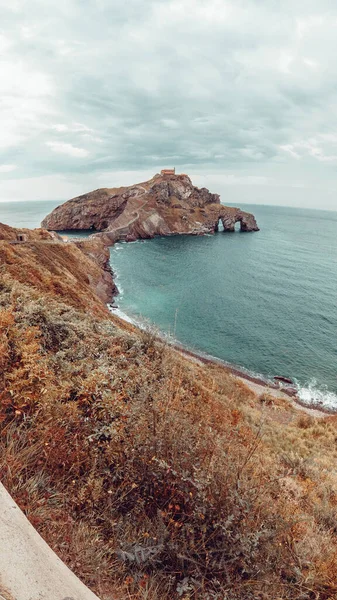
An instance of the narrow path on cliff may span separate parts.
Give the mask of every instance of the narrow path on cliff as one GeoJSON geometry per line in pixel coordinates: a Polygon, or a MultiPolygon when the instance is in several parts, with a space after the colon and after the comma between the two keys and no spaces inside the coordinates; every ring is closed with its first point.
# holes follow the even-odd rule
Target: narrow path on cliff
{"type": "MultiPolygon", "coordinates": [[[[134,217],[124,225],[119,226],[115,229],[111,229],[110,231],[114,231],[113,232],[118,234],[118,232],[125,229],[129,227],[138,219],[139,219],[139,211],[148,203],[145,200],[137,210],[135,217],[134,217]]],[[[143,190],[143,194],[140,195],[142,196],[147,193],[147,191],[143,186],[139,186],[137,187],[143,190]]]]}

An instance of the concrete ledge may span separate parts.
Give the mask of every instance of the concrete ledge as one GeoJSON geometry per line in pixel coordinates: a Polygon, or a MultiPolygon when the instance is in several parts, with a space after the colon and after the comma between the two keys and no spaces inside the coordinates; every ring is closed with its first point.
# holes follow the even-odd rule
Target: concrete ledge
{"type": "Polygon", "coordinates": [[[36,531],[5,489],[0,483],[0,599],[11,600],[99,600],[97,596],[91,592],[57,556],[36,531]]]}

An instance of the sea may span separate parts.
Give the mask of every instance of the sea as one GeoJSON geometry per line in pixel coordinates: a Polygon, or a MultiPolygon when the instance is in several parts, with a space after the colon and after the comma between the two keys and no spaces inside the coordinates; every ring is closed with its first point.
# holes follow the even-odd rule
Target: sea
{"type": "MultiPolygon", "coordinates": [[[[153,326],[193,350],[215,357],[267,380],[280,376],[292,379],[297,386],[300,399],[306,403],[337,409],[337,212],[257,205],[242,205],[243,209],[254,213],[261,230],[255,233],[223,232],[200,237],[188,236],[160,237],[150,240],[116,244],[111,250],[111,263],[120,293],[117,299],[119,310],[133,320],[153,326]]],[[[0,203],[0,221],[13,226],[37,227],[44,216],[61,202],[24,202],[0,203]]]]}

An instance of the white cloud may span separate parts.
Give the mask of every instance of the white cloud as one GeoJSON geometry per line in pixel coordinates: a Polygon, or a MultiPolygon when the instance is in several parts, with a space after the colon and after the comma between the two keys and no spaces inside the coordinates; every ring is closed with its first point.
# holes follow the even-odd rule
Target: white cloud
{"type": "Polygon", "coordinates": [[[329,18],[329,15],[319,14],[317,15],[311,15],[301,18],[297,20],[297,32],[299,39],[302,39],[310,33],[313,29],[322,27],[326,18],[329,18]]]}
{"type": "MultiPolygon", "coordinates": [[[[337,48],[337,6],[328,0],[284,0],[278,3],[255,0],[133,0],[118,6],[108,0],[79,0],[59,0],[46,11],[45,0],[0,0],[1,15],[5,15],[6,31],[0,30],[0,160],[5,166],[16,162],[19,175],[67,175],[70,188],[74,177],[83,178],[83,162],[94,179],[85,179],[89,187],[99,176],[102,185],[110,185],[110,180],[104,181],[105,173],[135,172],[152,173],[172,161],[179,170],[195,174],[212,171],[229,176],[214,185],[243,189],[245,181],[255,188],[282,185],[285,180],[306,181],[295,174],[303,169],[315,174],[324,187],[326,180],[334,181],[337,150],[337,133],[333,125],[337,122],[337,73],[334,65],[337,48]]],[[[31,186],[37,185],[37,178],[31,178],[31,186]]]]}
{"type": "Polygon", "coordinates": [[[69,143],[57,142],[51,141],[47,141],[46,144],[52,151],[57,153],[64,154],[77,158],[84,158],[89,156],[89,152],[85,149],[76,147],[69,143]]]}
{"type": "Polygon", "coordinates": [[[176,129],[179,127],[179,123],[174,119],[164,118],[161,121],[162,125],[170,129],[176,129]]]}
{"type": "Polygon", "coordinates": [[[53,84],[49,75],[27,64],[24,57],[18,58],[11,56],[10,45],[8,50],[3,52],[0,59],[0,149],[10,148],[24,142],[31,136],[43,131],[44,127],[43,122],[47,115],[52,112],[52,105],[51,96],[53,89],[53,84]]]}
{"type": "Polygon", "coordinates": [[[0,7],[4,10],[6,10],[14,12],[19,12],[22,7],[23,3],[23,0],[11,0],[11,3],[6,0],[0,0],[0,7]]]}
{"type": "Polygon", "coordinates": [[[11,44],[7,37],[0,33],[0,53],[2,54],[7,50],[8,50],[11,44]]]}
{"type": "Polygon", "coordinates": [[[0,164],[0,173],[6,173],[11,172],[17,169],[17,166],[13,164],[0,164]]]}
{"type": "Polygon", "coordinates": [[[240,152],[242,155],[242,156],[256,160],[263,158],[263,154],[256,148],[252,147],[246,147],[242,149],[241,148],[240,152]]]}
{"type": "Polygon", "coordinates": [[[28,98],[38,98],[42,96],[49,96],[52,92],[52,88],[50,76],[27,65],[24,58],[17,59],[5,58],[0,59],[0,91],[2,95],[13,97],[28,98]]]}
{"type": "Polygon", "coordinates": [[[51,126],[51,129],[56,131],[60,133],[92,133],[94,130],[85,125],[81,123],[73,123],[69,125],[67,125],[63,123],[59,123],[51,126]]]}
{"type": "Polygon", "coordinates": [[[292,64],[294,60],[294,56],[293,56],[289,53],[285,51],[283,51],[280,56],[279,63],[280,70],[285,73],[289,73],[290,71],[291,64],[292,64]]]}
{"type": "Polygon", "coordinates": [[[294,146],[295,145],[289,144],[287,145],[282,145],[281,144],[280,149],[288,153],[294,158],[298,159],[300,158],[300,154],[297,154],[299,153],[295,151],[294,146]]]}
{"type": "Polygon", "coordinates": [[[312,69],[317,69],[318,67],[319,66],[317,61],[307,58],[303,58],[303,61],[305,65],[312,69]]]}
{"type": "Polygon", "coordinates": [[[337,134],[317,134],[317,136],[309,138],[305,140],[300,140],[288,145],[280,146],[280,149],[290,154],[294,158],[303,160],[308,156],[324,163],[337,163],[337,134]]]}
{"type": "Polygon", "coordinates": [[[22,38],[26,40],[30,40],[34,38],[36,34],[36,27],[32,26],[21,25],[20,31],[22,38]]]}
{"type": "Polygon", "coordinates": [[[68,126],[64,124],[55,124],[50,128],[56,131],[61,133],[68,132],[69,130],[68,126]]]}
{"type": "Polygon", "coordinates": [[[83,133],[82,135],[82,139],[87,140],[88,140],[92,143],[95,143],[100,144],[104,142],[104,140],[98,136],[96,136],[90,133],[83,133]]]}
{"type": "Polygon", "coordinates": [[[72,131],[77,132],[93,132],[93,130],[84,124],[80,123],[73,123],[72,130],[72,131]]]}

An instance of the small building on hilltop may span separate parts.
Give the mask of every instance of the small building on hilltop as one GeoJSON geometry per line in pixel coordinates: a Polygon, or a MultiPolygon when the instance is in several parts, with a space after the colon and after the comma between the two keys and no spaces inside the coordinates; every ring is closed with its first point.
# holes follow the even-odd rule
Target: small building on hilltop
{"type": "Polygon", "coordinates": [[[161,175],[175,175],[175,168],[173,169],[162,169],[161,171],[161,175]]]}
{"type": "Polygon", "coordinates": [[[20,242],[26,242],[27,240],[28,239],[26,234],[19,232],[17,234],[17,241],[20,242]]]}

